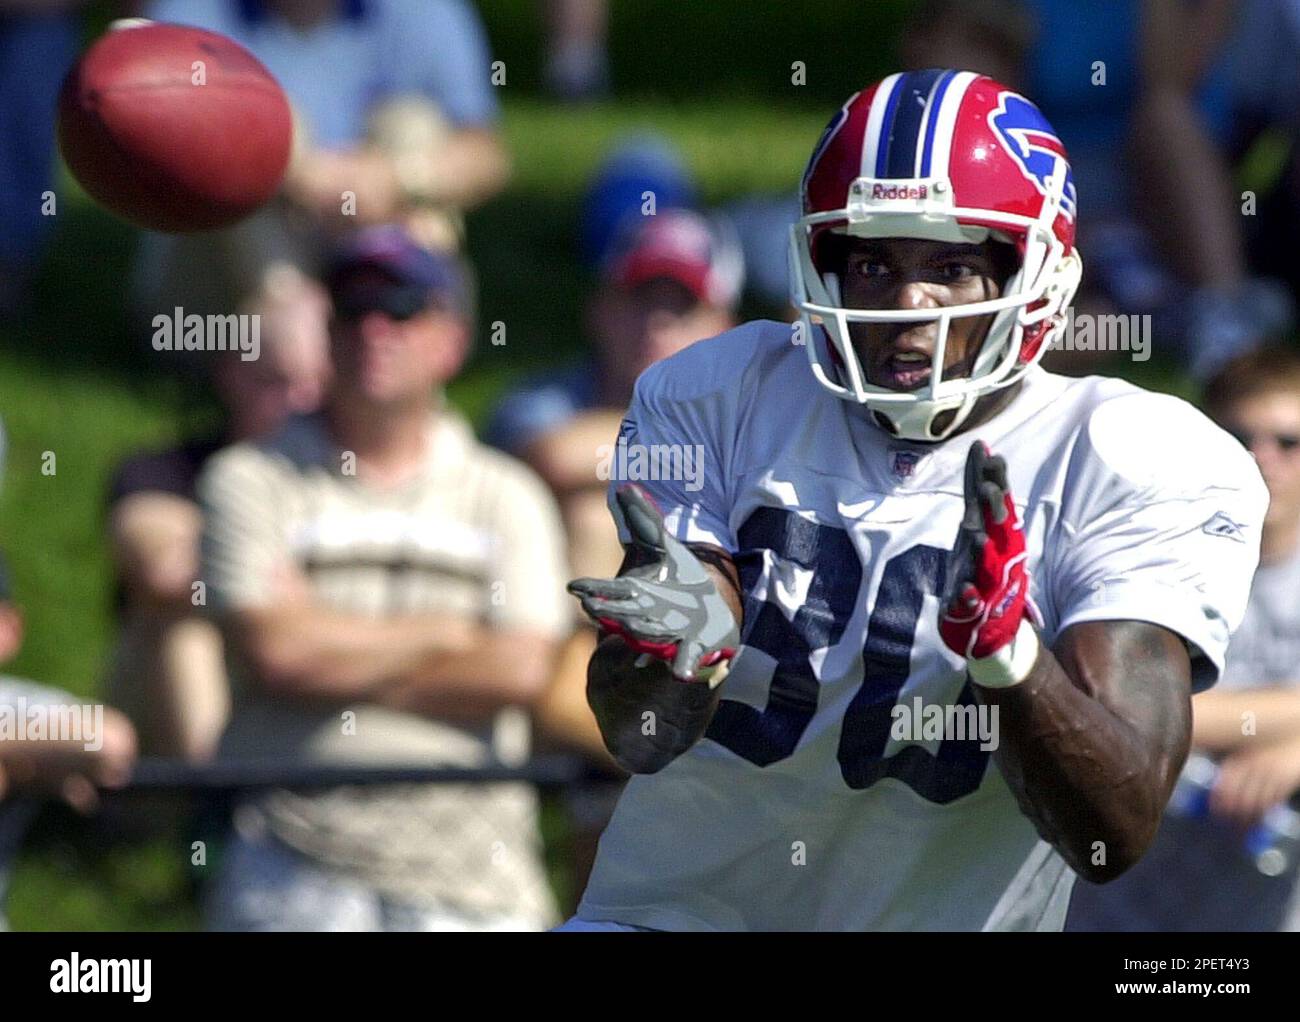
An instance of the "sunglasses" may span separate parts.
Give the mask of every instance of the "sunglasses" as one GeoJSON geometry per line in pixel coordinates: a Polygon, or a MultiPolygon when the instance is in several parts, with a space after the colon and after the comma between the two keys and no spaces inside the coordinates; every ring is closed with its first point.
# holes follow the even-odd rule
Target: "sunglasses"
{"type": "Polygon", "coordinates": [[[335,298],[335,313],[341,320],[357,321],[374,312],[379,312],[396,321],[408,321],[426,310],[441,305],[439,298],[424,287],[416,285],[390,285],[386,286],[358,288],[345,291],[335,298]]]}
{"type": "Polygon", "coordinates": [[[1242,429],[1228,427],[1227,431],[1245,447],[1249,449],[1257,443],[1267,441],[1271,443],[1284,453],[1291,453],[1300,448],[1300,434],[1288,433],[1256,433],[1242,429]]]}

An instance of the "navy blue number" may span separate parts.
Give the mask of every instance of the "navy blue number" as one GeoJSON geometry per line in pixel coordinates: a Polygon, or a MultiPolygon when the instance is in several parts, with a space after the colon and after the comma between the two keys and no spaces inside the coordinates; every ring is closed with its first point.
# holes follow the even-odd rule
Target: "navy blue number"
{"type": "MultiPolygon", "coordinates": [[[[767,705],[763,712],[735,700],[722,699],[705,736],[761,767],[789,758],[817,710],[819,684],[811,665],[811,653],[837,644],[856,605],[863,571],[858,555],[844,529],[816,524],[784,509],[760,508],[741,526],[736,561],[746,599],[743,645],[765,652],[776,661],[767,705]],[[775,561],[769,579],[779,576],[782,563],[796,565],[812,573],[806,598],[791,620],[775,604],[751,597],[769,551],[775,561]]],[[[845,714],[837,756],[847,786],[863,790],[885,776],[898,778],[927,800],[944,803],[975,791],[982,779],[989,757],[973,740],[942,742],[934,755],[921,746],[905,746],[888,759],[884,757],[893,721],[892,710],[909,675],[911,652],[924,594],[937,592],[942,582],[946,550],[921,544],[893,557],[884,568],[864,647],[864,681],[845,714]]],[[[975,702],[968,677],[958,700],[962,707],[975,702]]]]}
{"type": "Polygon", "coordinates": [[[776,660],[767,706],[763,711],[736,700],[721,700],[705,736],[761,767],[789,758],[817,709],[819,685],[809,660],[812,652],[838,643],[855,605],[861,581],[861,564],[845,530],[816,524],[782,509],[760,508],[745,523],[738,532],[740,550],[736,558],[743,593],[750,594],[762,573],[765,550],[775,557],[773,576],[780,575],[780,562],[791,563],[812,572],[807,597],[790,621],[776,604],[746,597],[742,643],[766,653],[776,660]]]}
{"type": "MultiPolygon", "coordinates": [[[[868,626],[864,654],[864,680],[845,713],[838,750],[842,773],[849,788],[866,789],[884,776],[900,779],[925,799],[942,804],[976,791],[982,781],[989,755],[974,738],[941,742],[934,753],[919,745],[906,745],[888,758],[884,756],[893,722],[892,711],[909,676],[912,647],[924,595],[938,592],[942,584],[947,550],[921,544],[893,557],[885,566],[868,626]]],[[[959,708],[976,704],[968,676],[958,699],[959,708]]]]}

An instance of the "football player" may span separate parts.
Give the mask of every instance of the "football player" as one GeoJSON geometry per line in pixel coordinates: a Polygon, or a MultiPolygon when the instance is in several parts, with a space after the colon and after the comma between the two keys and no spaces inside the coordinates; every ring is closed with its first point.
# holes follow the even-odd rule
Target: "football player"
{"type": "Polygon", "coordinates": [[[1255,568],[1267,491],[1242,447],[1185,402],[1108,378],[1065,379],[1037,365],[1061,330],[1080,276],[1075,185],[1061,140],[1031,101],[985,76],[935,69],[893,75],[849,98],[818,141],[802,182],[803,214],[790,231],[797,323],[752,322],[690,348],[643,373],[622,429],[629,480],[610,486],[626,557],[618,579],[578,579],[570,587],[605,634],[590,664],[588,696],[610,751],[634,775],[605,834],[572,929],[1060,929],[1076,874],[1100,882],[1123,873],[1148,847],[1189,745],[1190,695],[1216,681],[1255,568]],[[702,450],[706,471],[683,480],[672,452],[702,450]],[[976,717],[994,726],[979,737],[959,725],[976,717]]]}

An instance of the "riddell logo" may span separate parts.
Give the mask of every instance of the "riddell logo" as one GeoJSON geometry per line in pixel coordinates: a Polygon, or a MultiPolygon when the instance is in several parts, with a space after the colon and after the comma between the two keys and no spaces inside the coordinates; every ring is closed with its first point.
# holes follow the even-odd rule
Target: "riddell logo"
{"type": "Polygon", "coordinates": [[[874,184],[872,190],[872,198],[890,200],[915,200],[928,198],[929,189],[927,185],[890,185],[874,184]]]}

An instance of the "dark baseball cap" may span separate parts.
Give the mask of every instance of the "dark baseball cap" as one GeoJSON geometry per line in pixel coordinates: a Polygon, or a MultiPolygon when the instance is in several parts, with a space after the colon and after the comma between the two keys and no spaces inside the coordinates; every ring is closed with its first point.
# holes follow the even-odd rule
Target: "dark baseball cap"
{"type": "Polygon", "coordinates": [[[364,229],[349,237],[336,251],[326,281],[338,315],[348,318],[374,310],[383,311],[399,319],[409,318],[433,304],[465,315],[469,314],[468,287],[465,271],[453,254],[426,249],[399,226],[389,225],[364,229]]]}

